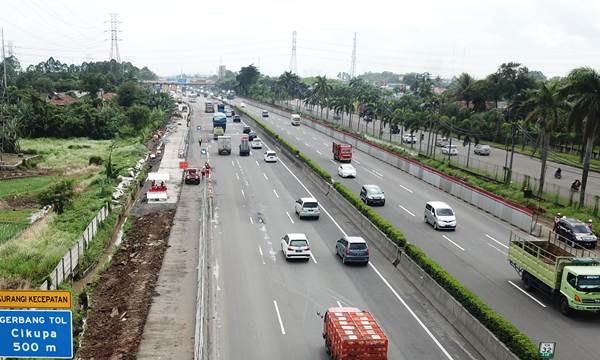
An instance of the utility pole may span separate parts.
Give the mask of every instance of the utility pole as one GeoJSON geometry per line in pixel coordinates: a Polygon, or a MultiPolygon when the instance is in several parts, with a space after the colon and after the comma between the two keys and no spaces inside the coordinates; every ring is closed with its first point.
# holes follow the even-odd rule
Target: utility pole
{"type": "Polygon", "coordinates": [[[297,62],[296,47],[297,37],[297,33],[294,29],[293,33],[292,44],[292,48],[289,71],[294,74],[297,74],[297,62]]]}
{"type": "Polygon", "coordinates": [[[111,46],[110,51],[109,60],[115,60],[120,63],[120,56],[118,44],[120,40],[118,37],[118,33],[121,32],[118,28],[118,26],[121,22],[117,20],[118,13],[110,13],[110,18],[109,22],[110,24],[111,42],[111,46]]]}
{"type": "Polygon", "coordinates": [[[351,79],[355,77],[356,75],[356,31],[354,34],[353,43],[352,58],[351,62],[350,77],[351,79]]]}
{"type": "Polygon", "coordinates": [[[4,35],[3,28],[1,28],[2,46],[2,52],[3,72],[3,98],[6,93],[7,81],[6,61],[5,53],[4,40],[4,35]]]}

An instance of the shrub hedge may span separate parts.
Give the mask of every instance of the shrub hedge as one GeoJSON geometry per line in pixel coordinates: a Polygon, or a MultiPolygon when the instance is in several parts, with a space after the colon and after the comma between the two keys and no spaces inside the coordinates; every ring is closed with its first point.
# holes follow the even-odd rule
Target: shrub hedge
{"type": "MultiPolygon", "coordinates": [[[[465,287],[455,278],[451,275],[440,265],[427,256],[423,250],[413,244],[409,244],[401,231],[371,208],[363,203],[350,189],[340,183],[336,182],[332,186],[359,211],[381,230],[387,236],[398,245],[404,248],[405,253],[470,312],[476,318],[485,326],[517,356],[521,359],[528,360],[538,359],[537,348],[536,344],[516,327],[502,316],[493,310],[471,291],[465,287]]],[[[253,120],[267,133],[288,150],[295,154],[312,169],[324,180],[328,183],[332,184],[332,176],[315,162],[292,145],[255,117],[242,109],[238,108],[237,110],[253,120]]]]}

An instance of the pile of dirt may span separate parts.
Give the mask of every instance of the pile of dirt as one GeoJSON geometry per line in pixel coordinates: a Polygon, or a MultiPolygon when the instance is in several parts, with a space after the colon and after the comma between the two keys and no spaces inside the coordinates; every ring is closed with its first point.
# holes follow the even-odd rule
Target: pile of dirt
{"type": "Polygon", "coordinates": [[[168,246],[168,238],[175,211],[168,210],[145,215],[135,219],[120,248],[112,260],[110,267],[102,273],[96,287],[91,294],[91,303],[88,311],[86,327],[79,353],[80,359],[135,359],[152,299],[164,255],[168,246]]]}

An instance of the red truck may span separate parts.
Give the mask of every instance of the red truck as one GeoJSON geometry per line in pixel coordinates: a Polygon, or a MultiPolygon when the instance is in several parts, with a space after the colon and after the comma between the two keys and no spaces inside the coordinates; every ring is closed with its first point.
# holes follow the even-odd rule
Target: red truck
{"type": "Polygon", "coordinates": [[[388,340],[380,327],[374,318],[369,312],[350,307],[334,307],[329,309],[325,314],[323,335],[328,353],[332,359],[341,360],[387,360],[388,340]]]}
{"type": "Polygon", "coordinates": [[[351,162],[352,158],[352,145],[333,142],[332,150],[334,159],[335,160],[342,162],[351,162]]]}

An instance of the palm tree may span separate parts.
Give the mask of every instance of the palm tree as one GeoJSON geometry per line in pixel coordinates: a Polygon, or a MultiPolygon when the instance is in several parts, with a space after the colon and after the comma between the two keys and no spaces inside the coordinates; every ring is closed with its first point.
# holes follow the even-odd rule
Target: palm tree
{"type": "Polygon", "coordinates": [[[591,68],[578,68],[571,71],[567,78],[567,84],[560,90],[560,94],[565,96],[571,107],[568,117],[569,128],[576,128],[583,129],[583,134],[585,142],[585,150],[583,160],[582,182],[579,205],[581,208],[584,204],[586,187],[588,178],[590,164],[590,160],[594,144],[600,137],[600,74],[591,68]]]}
{"type": "Polygon", "coordinates": [[[463,146],[468,145],[466,165],[468,169],[469,165],[471,149],[471,144],[474,142],[476,146],[479,142],[482,133],[481,132],[481,127],[484,122],[484,117],[482,113],[474,113],[468,118],[463,119],[460,124],[462,132],[463,146]]]}
{"type": "Polygon", "coordinates": [[[469,108],[470,103],[472,99],[471,92],[471,87],[475,81],[472,76],[467,73],[462,73],[459,77],[454,80],[451,86],[452,93],[456,99],[464,101],[466,103],[466,107],[469,108]]]}
{"type": "Polygon", "coordinates": [[[313,93],[321,109],[321,116],[322,118],[323,108],[326,104],[327,106],[327,101],[330,95],[332,88],[331,84],[328,83],[325,76],[316,76],[316,82],[314,85],[312,93],[313,93]]]}
{"type": "Polygon", "coordinates": [[[541,159],[540,182],[538,190],[538,195],[542,196],[545,180],[546,167],[551,133],[556,126],[559,120],[559,113],[564,107],[563,100],[559,94],[558,87],[558,82],[542,83],[539,89],[529,90],[527,93],[528,99],[520,106],[529,111],[525,120],[528,123],[536,123],[540,131],[539,136],[539,142],[541,145],[541,159]]]}

